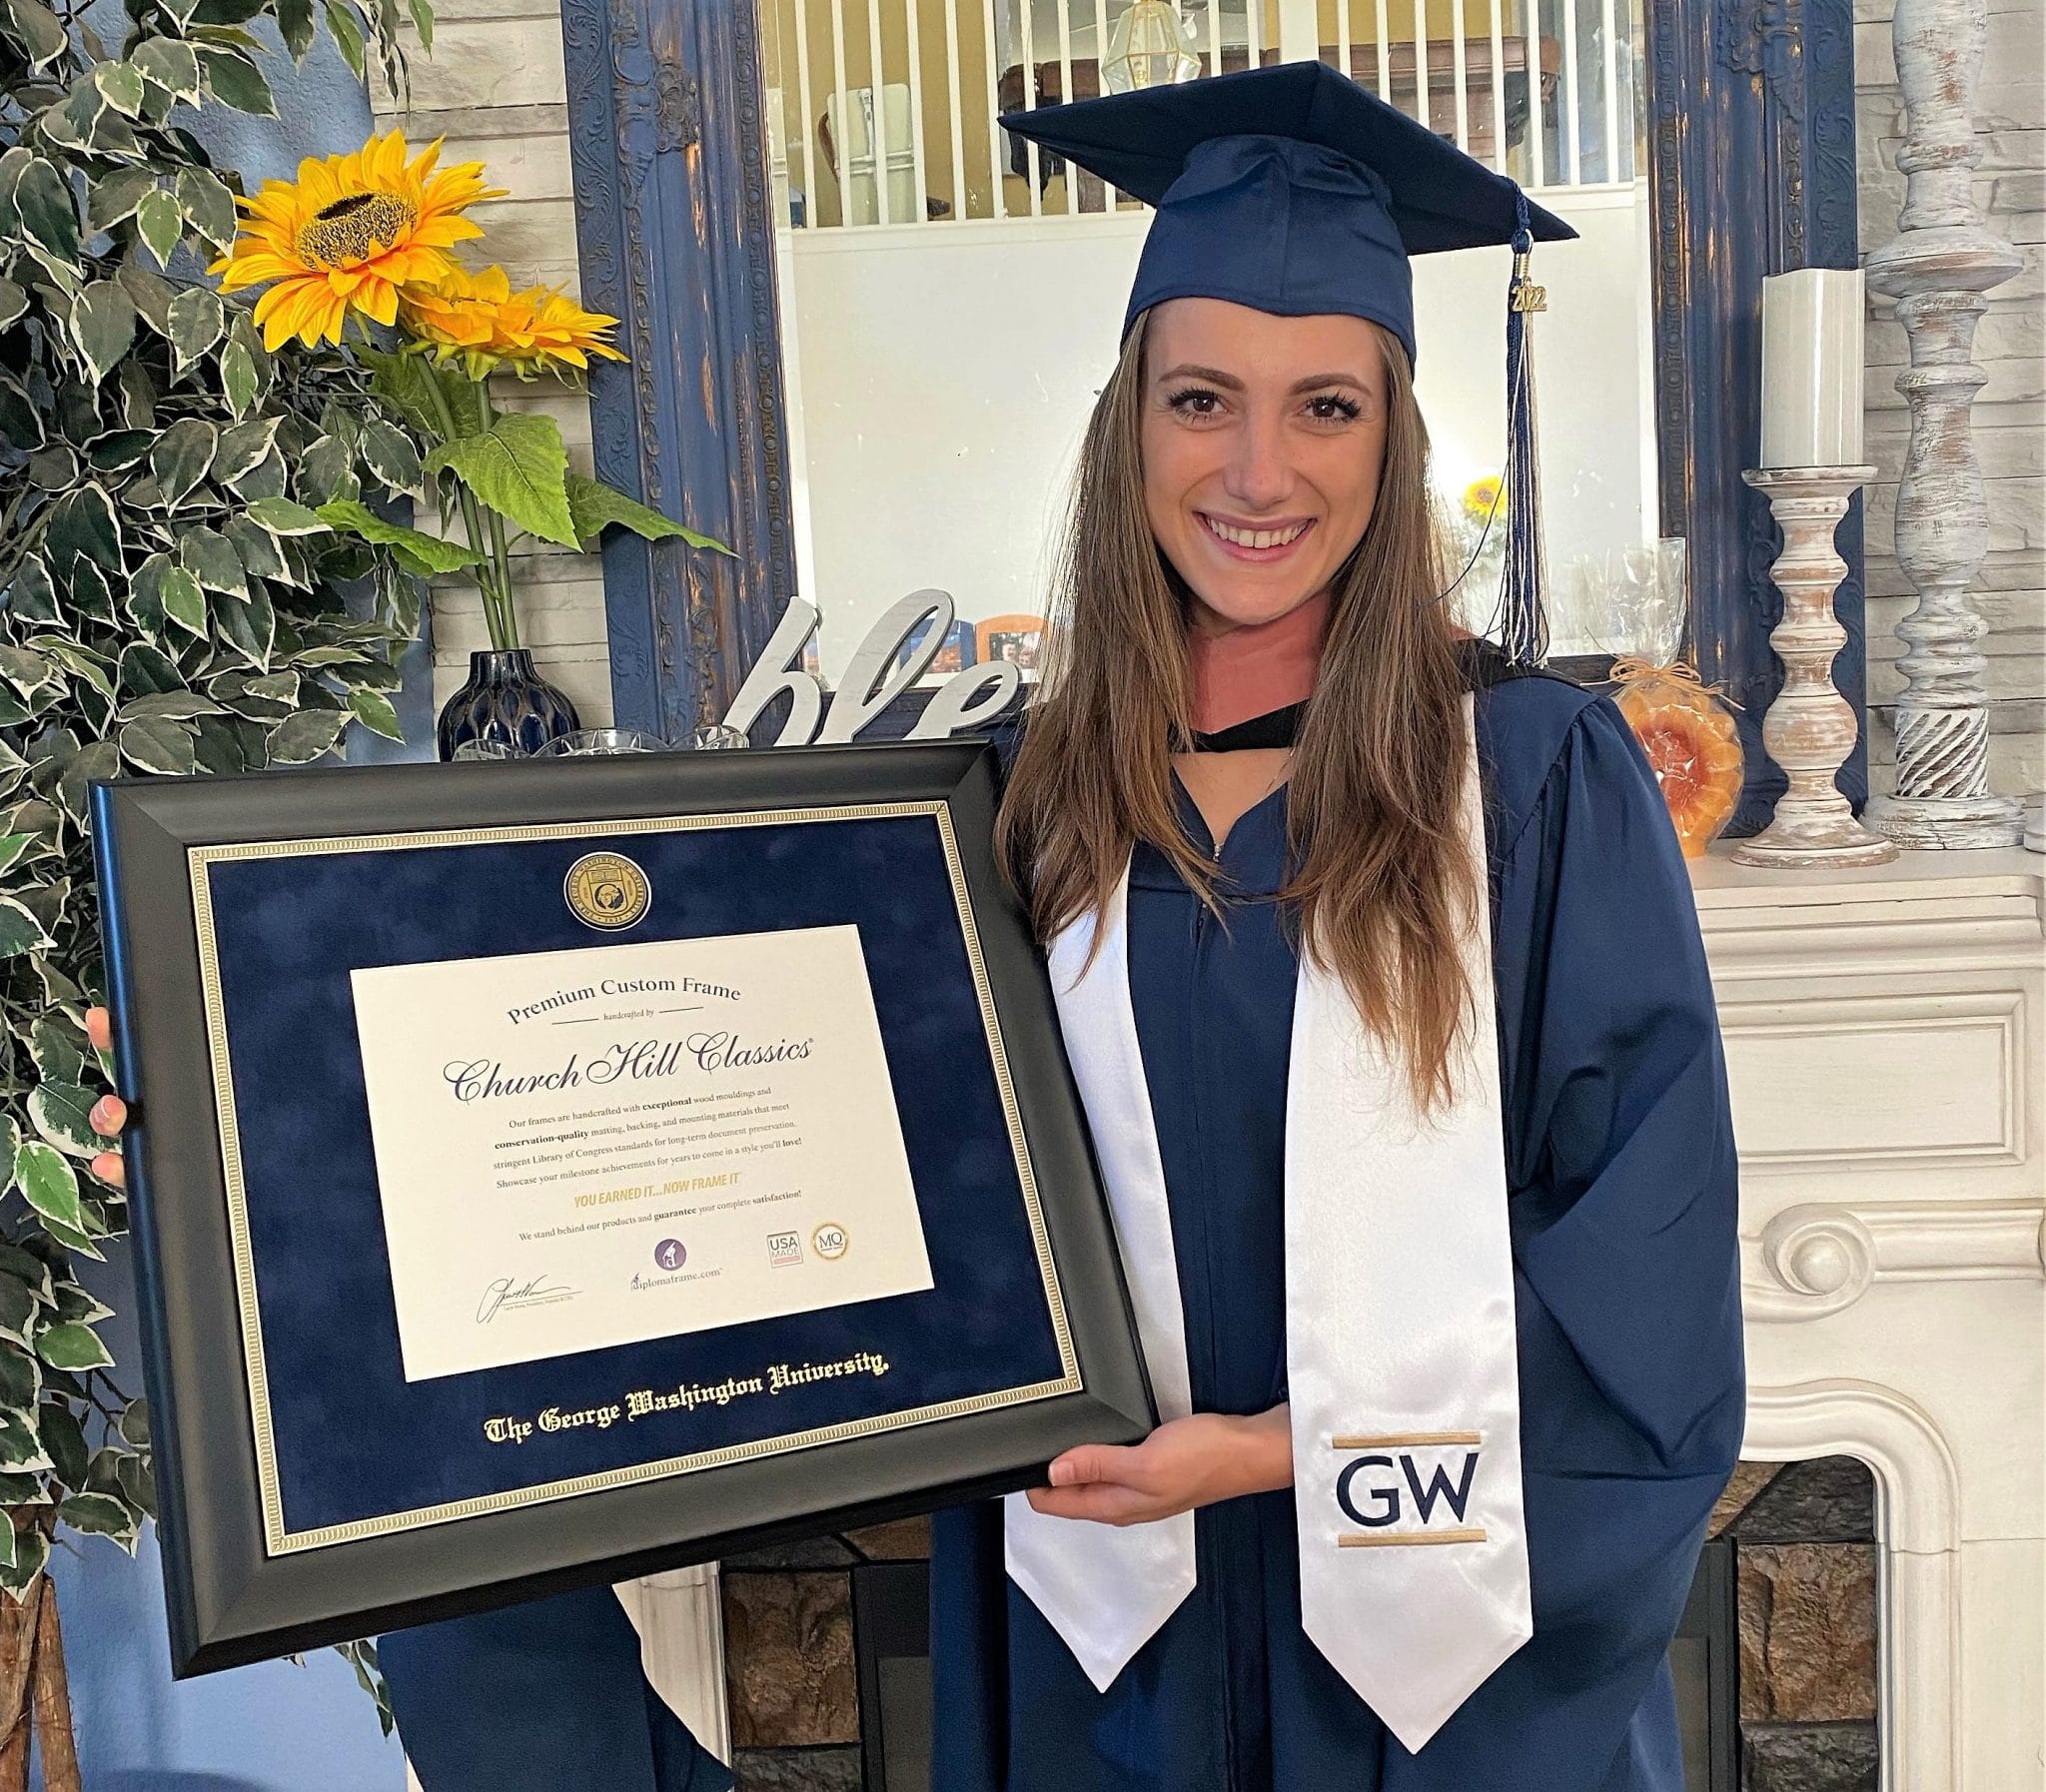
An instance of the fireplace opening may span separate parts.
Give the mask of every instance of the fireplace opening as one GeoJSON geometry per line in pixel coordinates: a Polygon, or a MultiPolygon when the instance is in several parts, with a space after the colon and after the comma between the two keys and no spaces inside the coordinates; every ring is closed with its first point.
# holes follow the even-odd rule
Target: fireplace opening
{"type": "MultiPolygon", "coordinates": [[[[1791,1464],[1743,1462],[1718,1503],[1671,1656],[1685,1766],[1685,1792],[1878,1792],[1876,1582],[1873,1478],[1863,1463],[1835,1457],[1791,1464]]],[[[722,1569],[738,1792],[929,1792],[933,1714],[930,1683],[926,1525],[908,1520],[727,1561],[722,1569]]]]}

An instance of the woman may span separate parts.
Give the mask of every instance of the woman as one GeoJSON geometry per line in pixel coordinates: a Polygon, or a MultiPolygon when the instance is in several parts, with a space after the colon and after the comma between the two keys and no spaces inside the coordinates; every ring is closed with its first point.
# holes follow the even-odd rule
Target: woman
{"type": "Polygon", "coordinates": [[[935,1785],[947,1792],[1258,1792],[1342,1786],[1348,1792],[1681,1792],[1667,1653],[1712,1503],[1735,1461],[1742,1414],[1733,1152],[1716,1018],[1686,872],[1650,769],[1617,709],[1560,678],[1530,675],[1453,627],[1428,507],[1427,439],[1414,399],[1410,251],[1506,239],[1529,215],[1511,186],[1318,65],[1299,65],[1026,114],[1004,123],[1157,206],[1116,367],[1085,437],[1044,695],[1009,750],[1000,843],[1046,941],[1165,1420],[1143,1445],[1070,1450],[1026,1501],[940,1514],[934,1552],[935,1785]],[[1519,1402],[1510,1437],[1452,1428],[1460,1415],[1519,1402]],[[1384,1047],[1381,1085],[1342,1067],[1361,1035],[1384,1047]],[[1503,1316],[1505,1363],[1483,1364],[1488,1322],[1503,1316]],[[1469,1004],[1480,1046],[1455,1047],[1469,1004]],[[1425,1127],[1382,1124],[1401,1102],[1425,1127]],[[1146,1160],[1162,1220],[1146,1221],[1146,1160]]]}
{"type": "Polygon", "coordinates": [[[1685,869],[1651,772],[1614,706],[1454,629],[1427,499],[1427,440],[1414,399],[1410,251],[1567,232],[1488,172],[1325,69],[1297,65],[1023,115],[1003,122],[1158,206],[1116,367],[1088,429],[1043,698],[1009,739],[999,842],[1049,948],[1063,1026],[1107,1181],[1163,1422],[1141,1446],[1073,1449],[1028,1496],[939,1515],[933,1560],[934,1784],[942,1792],[1680,1792],[1667,1652],[1711,1505],[1734,1461],[1742,1411],[1732,1146],[1716,1020],[1685,869]]]}

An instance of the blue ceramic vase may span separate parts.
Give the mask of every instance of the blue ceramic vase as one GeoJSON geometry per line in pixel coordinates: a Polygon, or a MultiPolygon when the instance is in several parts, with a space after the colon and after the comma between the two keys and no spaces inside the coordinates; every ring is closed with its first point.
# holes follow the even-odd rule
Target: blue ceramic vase
{"type": "Polygon", "coordinates": [[[581,726],[571,699],[538,676],[527,649],[473,651],[468,682],[449,699],[440,712],[437,731],[439,759],[447,762],[464,742],[480,739],[502,742],[527,754],[581,726]]]}

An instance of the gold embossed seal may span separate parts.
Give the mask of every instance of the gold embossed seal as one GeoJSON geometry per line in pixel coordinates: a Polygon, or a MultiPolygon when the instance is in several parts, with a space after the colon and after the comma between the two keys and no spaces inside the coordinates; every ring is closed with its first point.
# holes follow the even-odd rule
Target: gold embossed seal
{"type": "Polygon", "coordinates": [[[570,866],[563,883],[564,899],[575,916],[589,927],[614,932],[632,925],[644,916],[650,904],[650,881],[638,864],[618,853],[603,851],[583,855],[570,866]]]}

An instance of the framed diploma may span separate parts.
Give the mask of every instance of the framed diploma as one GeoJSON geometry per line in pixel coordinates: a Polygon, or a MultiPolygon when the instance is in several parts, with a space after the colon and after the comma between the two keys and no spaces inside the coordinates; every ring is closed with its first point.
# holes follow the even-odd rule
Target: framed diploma
{"type": "Polygon", "coordinates": [[[175,1671],[191,1673],[1029,1485],[1070,1444],[1138,1439],[1154,1419],[1107,1215],[1039,955],[992,855],[993,753],[977,743],[928,744],[363,768],[97,785],[94,815],[120,1083],[133,1100],[128,1152],[175,1671]]]}

